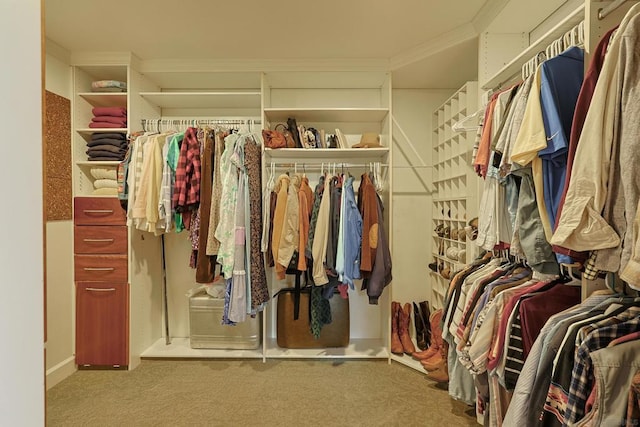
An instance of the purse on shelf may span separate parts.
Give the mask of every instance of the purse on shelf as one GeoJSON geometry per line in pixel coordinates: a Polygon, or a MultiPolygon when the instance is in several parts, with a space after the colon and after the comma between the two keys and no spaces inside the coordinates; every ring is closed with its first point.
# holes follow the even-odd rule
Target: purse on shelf
{"type": "Polygon", "coordinates": [[[285,137],[282,133],[277,130],[271,130],[263,129],[262,134],[264,141],[265,147],[273,149],[286,148],[287,146],[285,137]]]}
{"type": "Polygon", "coordinates": [[[292,133],[287,127],[286,125],[282,124],[278,124],[275,128],[275,130],[279,131],[283,136],[285,140],[285,146],[282,148],[298,148],[292,133]],[[279,128],[282,127],[281,131],[279,128]]]}
{"type": "Polygon", "coordinates": [[[302,145],[298,127],[297,123],[295,118],[288,118],[287,121],[287,125],[289,132],[291,132],[292,137],[295,142],[295,147],[292,148],[303,148],[303,145],[302,145]]]}

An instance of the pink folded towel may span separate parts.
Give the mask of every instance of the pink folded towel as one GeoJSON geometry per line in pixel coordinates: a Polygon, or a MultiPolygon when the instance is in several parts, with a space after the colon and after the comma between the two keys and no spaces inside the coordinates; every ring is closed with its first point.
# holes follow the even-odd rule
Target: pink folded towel
{"type": "Polygon", "coordinates": [[[127,127],[119,124],[112,123],[106,122],[92,122],[89,124],[89,128],[122,128],[127,127]]]}
{"type": "Polygon", "coordinates": [[[126,117],[101,116],[97,116],[93,118],[92,117],[92,122],[105,122],[123,125],[126,125],[127,121],[126,117]]]}
{"type": "Polygon", "coordinates": [[[126,117],[127,113],[126,108],[122,107],[94,107],[92,110],[94,116],[103,116],[122,117],[126,117]]]}

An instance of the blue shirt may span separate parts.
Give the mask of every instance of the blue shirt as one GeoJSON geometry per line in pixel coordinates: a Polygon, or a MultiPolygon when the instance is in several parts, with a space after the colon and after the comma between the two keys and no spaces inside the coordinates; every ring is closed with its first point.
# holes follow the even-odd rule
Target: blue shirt
{"type": "Polygon", "coordinates": [[[543,162],[544,197],[548,215],[551,224],[556,224],[556,217],[560,203],[565,181],[568,146],[575,107],[584,77],[584,53],[582,49],[577,47],[571,47],[556,57],[550,59],[543,63],[541,74],[541,91],[540,95],[542,114],[547,141],[547,147],[538,153],[543,162]]]}
{"type": "Polygon", "coordinates": [[[362,230],[363,222],[355,198],[353,186],[354,177],[349,176],[343,185],[344,203],[344,209],[341,213],[344,219],[344,267],[343,282],[349,285],[351,289],[355,289],[353,279],[361,279],[360,266],[360,245],[362,238],[362,230]]]}

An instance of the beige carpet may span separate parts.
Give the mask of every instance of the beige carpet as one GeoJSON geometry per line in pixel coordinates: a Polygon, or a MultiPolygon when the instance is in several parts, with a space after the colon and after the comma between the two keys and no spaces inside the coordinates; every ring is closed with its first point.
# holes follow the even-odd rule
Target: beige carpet
{"type": "Polygon", "coordinates": [[[189,426],[193,425],[226,426],[465,426],[477,425],[468,413],[469,407],[450,398],[447,393],[420,373],[396,363],[389,364],[385,361],[308,361],[290,360],[262,362],[258,360],[245,361],[229,360],[186,361],[146,360],[134,371],[79,371],[47,392],[47,422],[49,426],[189,426]]]}

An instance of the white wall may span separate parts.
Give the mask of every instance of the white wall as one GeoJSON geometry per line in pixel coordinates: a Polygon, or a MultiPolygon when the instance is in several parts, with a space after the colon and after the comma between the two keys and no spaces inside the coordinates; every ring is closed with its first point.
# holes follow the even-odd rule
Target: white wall
{"type": "Polygon", "coordinates": [[[41,0],[14,0],[0,2],[0,50],[4,66],[0,67],[0,79],[4,82],[3,95],[0,99],[0,126],[3,130],[3,165],[0,169],[0,182],[5,183],[3,191],[4,206],[0,211],[0,223],[4,226],[0,243],[0,265],[2,292],[0,299],[0,334],[3,349],[0,358],[0,425],[35,426],[44,424],[44,383],[43,284],[42,155],[41,100],[42,94],[40,25],[41,21],[41,0]]]}
{"type": "MultiPolygon", "coordinates": [[[[51,388],[76,370],[74,355],[74,294],[73,271],[73,251],[72,247],[73,233],[73,224],[71,220],[62,221],[48,221],[46,225],[47,257],[47,330],[46,383],[47,389],[51,388]]],[[[61,53],[59,48],[48,41],[46,58],[45,85],[46,90],[68,99],[72,99],[71,69],[66,58],[61,53]],[[49,47],[58,57],[49,53],[49,47]]]]}
{"type": "MultiPolygon", "coordinates": [[[[394,226],[393,233],[393,300],[401,303],[427,300],[430,292],[428,264],[431,260],[431,211],[432,195],[424,189],[411,168],[406,167],[410,163],[398,147],[399,142],[394,140],[393,203],[394,226]]],[[[393,115],[427,166],[432,164],[431,156],[432,116],[433,111],[456,91],[452,89],[437,90],[419,89],[395,89],[393,93],[393,115]]],[[[422,170],[431,191],[432,171],[430,167],[422,170]]],[[[405,153],[412,158],[416,157],[414,152],[404,148],[405,153]]],[[[394,128],[394,139],[402,138],[394,128]]]]}

